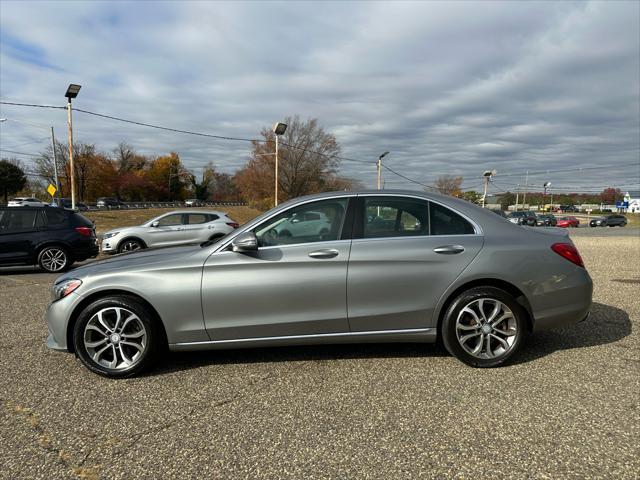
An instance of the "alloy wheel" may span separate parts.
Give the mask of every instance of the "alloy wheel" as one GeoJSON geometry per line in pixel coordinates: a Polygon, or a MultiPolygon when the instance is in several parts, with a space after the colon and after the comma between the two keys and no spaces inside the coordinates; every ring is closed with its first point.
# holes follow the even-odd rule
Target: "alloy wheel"
{"type": "Polygon", "coordinates": [[[119,370],[129,369],[139,362],[147,348],[147,332],[143,323],[135,313],[125,308],[119,307],[108,307],[100,310],[91,317],[85,326],[83,339],[85,348],[90,358],[97,364],[110,369],[119,370]]]}
{"type": "Polygon", "coordinates": [[[497,299],[491,298],[480,298],[468,303],[457,316],[455,329],[458,342],[467,353],[477,358],[484,359],[495,359],[508,353],[515,343],[517,331],[517,322],[513,313],[509,307],[497,299]]]}
{"type": "Polygon", "coordinates": [[[137,250],[139,250],[141,247],[140,243],[134,240],[130,240],[125,242],[124,242],[121,248],[122,253],[123,252],[129,252],[137,250]]]}
{"type": "Polygon", "coordinates": [[[40,258],[40,263],[44,269],[50,272],[57,272],[61,270],[66,266],[67,262],[67,256],[64,250],[56,247],[51,247],[43,251],[40,258]]]}

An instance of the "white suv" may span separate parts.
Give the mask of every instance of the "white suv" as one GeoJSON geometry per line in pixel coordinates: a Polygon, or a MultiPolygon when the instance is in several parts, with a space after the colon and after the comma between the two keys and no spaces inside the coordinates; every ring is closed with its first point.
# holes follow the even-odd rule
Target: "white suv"
{"type": "Polygon", "coordinates": [[[102,236],[101,252],[106,253],[122,253],[152,247],[170,246],[193,243],[199,243],[211,240],[218,240],[237,228],[239,224],[222,212],[216,211],[190,211],[172,211],[150,220],[139,226],[119,228],[107,232],[102,236]]]}
{"type": "Polygon", "coordinates": [[[22,206],[37,207],[41,207],[46,205],[38,199],[31,197],[16,197],[8,202],[7,207],[18,207],[22,206]]]}

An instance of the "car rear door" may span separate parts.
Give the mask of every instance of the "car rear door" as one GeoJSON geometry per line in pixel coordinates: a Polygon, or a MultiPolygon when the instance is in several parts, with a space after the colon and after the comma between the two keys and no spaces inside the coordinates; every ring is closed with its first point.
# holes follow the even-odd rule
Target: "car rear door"
{"type": "Polygon", "coordinates": [[[214,253],[205,262],[202,281],[202,304],[207,332],[213,341],[249,338],[345,333],[349,331],[347,317],[346,294],[347,265],[351,243],[350,236],[351,217],[347,214],[348,197],[339,197],[297,205],[263,222],[254,228],[260,247],[256,252],[234,252],[229,249],[214,253]],[[287,235],[277,235],[277,226],[311,210],[323,212],[331,222],[331,230],[324,235],[317,233],[297,235],[291,232],[287,235]]]}
{"type": "Polygon", "coordinates": [[[34,244],[35,224],[39,210],[32,208],[4,208],[0,210],[0,264],[22,264],[35,262],[34,257],[34,244]]]}
{"type": "Polygon", "coordinates": [[[440,297],[479,252],[484,242],[478,227],[458,213],[442,205],[423,199],[399,195],[359,195],[347,279],[348,317],[352,332],[419,329],[435,326],[433,314],[440,297]]]}
{"type": "Polygon", "coordinates": [[[184,238],[186,242],[193,243],[200,242],[208,240],[212,233],[213,227],[211,223],[210,223],[218,218],[216,215],[199,212],[195,212],[193,213],[188,213],[184,214],[184,238]]]}

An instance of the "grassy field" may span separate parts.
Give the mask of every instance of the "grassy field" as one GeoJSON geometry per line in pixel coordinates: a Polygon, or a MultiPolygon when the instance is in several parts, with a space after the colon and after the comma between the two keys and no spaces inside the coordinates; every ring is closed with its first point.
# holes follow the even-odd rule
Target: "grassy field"
{"type": "MultiPolygon", "coordinates": [[[[82,212],[83,215],[94,222],[98,233],[103,233],[114,228],[139,225],[149,220],[162,214],[170,212],[173,209],[163,208],[156,209],[126,210],[96,211],[82,212]]],[[[189,210],[216,210],[224,212],[228,214],[228,216],[241,224],[245,223],[261,213],[259,210],[244,206],[231,206],[227,207],[195,208],[189,210]]]]}

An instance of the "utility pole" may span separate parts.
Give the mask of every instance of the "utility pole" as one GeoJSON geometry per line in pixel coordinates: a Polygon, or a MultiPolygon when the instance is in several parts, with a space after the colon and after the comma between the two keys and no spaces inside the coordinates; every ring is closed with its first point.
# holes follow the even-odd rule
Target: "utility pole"
{"type": "Polygon", "coordinates": [[[496,170],[492,170],[490,171],[488,170],[483,173],[484,181],[484,194],[482,198],[482,208],[485,208],[487,192],[488,192],[488,185],[490,180],[492,176],[496,174],[497,172],[496,170]]]}
{"type": "Polygon", "coordinates": [[[58,176],[57,163],[56,147],[55,144],[54,129],[51,125],[51,137],[53,157],[54,174],[56,193],[59,199],[60,198],[60,192],[59,194],[60,188],[58,176]]]}
{"type": "Polygon", "coordinates": [[[519,196],[520,184],[517,184],[516,193],[516,200],[515,211],[518,211],[519,209],[519,196]]]}
{"type": "Polygon", "coordinates": [[[273,127],[272,130],[275,135],[275,183],[274,187],[275,193],[275,206],[279,205],[278,204],[278,162],[278,148],[279,136],[284,134],[287,128],[287,124],[280,122],[276,122],[273,127]]]}
{"type": "Polygon", "coordinates": [[[528,177],[529,171],[527,170],[526,174],[524,190],[523,195],[523,211],[525,208],[526,202],[526,198],[528,183],[528,177]]]}

